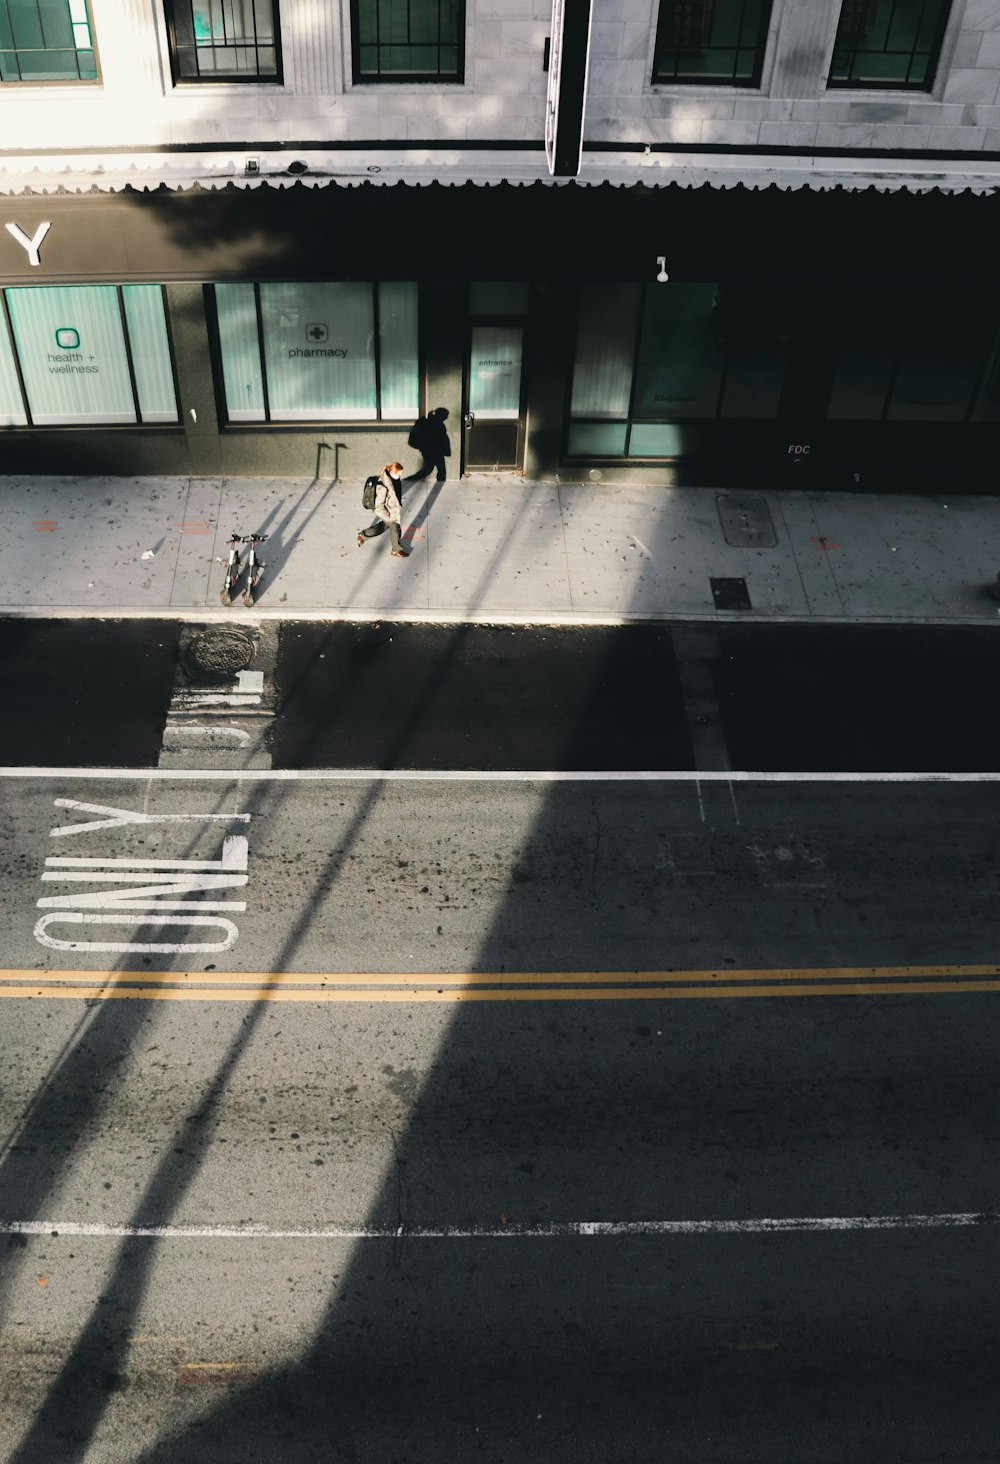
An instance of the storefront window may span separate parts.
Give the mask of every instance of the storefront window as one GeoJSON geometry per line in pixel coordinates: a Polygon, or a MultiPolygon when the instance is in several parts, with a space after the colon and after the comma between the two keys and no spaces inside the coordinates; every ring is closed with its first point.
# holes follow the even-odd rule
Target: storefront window
{"type": "Polygon", "coordinates": [[[924,292],[860,289],[838,296],[830,313],[829,335],[835,347],[835,366],[827,413],[831,420],[939,422],[966,420],[990,343],[986,333],[997,307],[974,292],[944,286],[924,292]]]}
{"type": "Polygon", "coordinates": [[[972,415],[972,421],[1000,422],[1000,330],[995,335],[978,390],[972,415]]]}
{"type": "Polygon", "coordinates": [[[14,355],[6,328],[0,329],[0,426],[26,425],[27,420],[17,375],[14,355]]]}
{"type": "Polygon", "coordinates": [[[214,288],[228,420],[325,421],[407,420],[417,415],[419,399],[417,336],[417,291],[415,283],[309,283],[221,285],[214,288]]]}
{"type": "Polygon", "coordinates": [[[640,286],[632,284],[585,285],[581,295],[571,408],[573,418],[627,418],[629,409],[640,304],[640,286]]]}
{"type": "Polygon", "coordinates": [[[177,421],[177,409],[161,287],[98,285],[10,288],[3,293],[27,401],[27,412],[33,425],[59,425],[177,421]]]}
{"type": "Polygon", "coordinates": [[[776,417],[784,382],[788,340],[784,302],[766,289],[691,283],[641,287],[630,284],[591,284],[582,291],[573,382],[568,452],[580,456],[673,456],[689,450],[694,432],[681,424],[707,419],[763,419],[776,417]]]}
{"type": "Polygon", "coordinates": [[[239,283],[215,285],[215,299],[227,412],[230,421],[263,421],[266,417],[259,340],[255,285],[239,283]]]}
{"type": "Polygon", "coordinates": [[[176,400],[162,291],[157,285],[126,285],[121,288],[140,416],[143,422],[173,422],[177,420],[176,400]]]}
{"type": "Polygon", "coordinates": [[[711,326],[716,287],[708,284],[661,288],[647,295],[636,373],[633,416],[643,418],[700,417],[715,416],[719,402],[724,356],[711,326]]]}

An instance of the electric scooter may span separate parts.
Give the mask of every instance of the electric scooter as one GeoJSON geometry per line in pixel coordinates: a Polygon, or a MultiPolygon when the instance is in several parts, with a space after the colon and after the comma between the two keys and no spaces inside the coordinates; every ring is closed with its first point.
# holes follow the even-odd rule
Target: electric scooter
{"type": "Polygon", "coordinates": [[[231,605],[235,590],[243,569],[243,563],[241,555],[241,546],[244,541],[243,537],[234,532],[231,536],[229,541],[229,551],[224,586],[220,594],[221,603],[226,606],[231,605]]]}
{"type": "Polygon", "coordinates": [[[243,604],[247,607],[253,607],[256,589],[265,569],[265,565],[259,560],[256,550],[257,544],[263,542],[267,539],[268,535],[252,534],[244,537],[243,542],[249,545],[246,563],[247,573],[246,585],[242,595],[243,604]]]}

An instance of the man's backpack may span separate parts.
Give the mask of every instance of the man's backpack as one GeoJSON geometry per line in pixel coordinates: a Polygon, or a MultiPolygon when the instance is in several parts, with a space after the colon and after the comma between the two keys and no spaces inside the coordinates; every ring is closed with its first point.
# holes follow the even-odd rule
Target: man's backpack
{"type": "Polygon", "coordinates": [[[363,508],[368,511],[374,511],[376,498],[375,500],[376,491],[379,481],[378,475],[371,475],[366,478],[363,489],[362,502],[363,508]]]}

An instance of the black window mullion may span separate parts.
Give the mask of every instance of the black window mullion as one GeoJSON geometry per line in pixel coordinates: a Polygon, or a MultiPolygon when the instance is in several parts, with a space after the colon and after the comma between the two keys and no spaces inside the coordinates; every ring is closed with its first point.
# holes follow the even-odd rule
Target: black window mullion
{"type": "Polygon", "coordinates": [[[121,284],[115,287],[126,357],[127,366],[132,394],[136,420],[137,424],[141,424],[143,420],[139,401],[137,384],[128,328],[128,323],[124,305],[124,298],[121,284]]]}
{"type": "Polygon", "coordinates": [[[644,335],[646,310],[649,288],[648,283],[644,283],[641,290],[633,354],[633,359],[627,416],[626,455],[629,447],[634,414],[641,347],[644,335]]]}
{"type": "Polygon", "coordinates": [[[373,282],[372,286],[373,296],[373,354],[375,374],[376,418],[380,422],[382,417],[380,359],[381,355],[380,328],[380,286],[378,282],[373,282]]]}
{"type": "Polygon", "coordinates": [[[34,426],[29,402],[18,352],[16,338],[9,315],[9,310],[5,290],[0,290],[0,302],[2,306],[3,325],[6,330],[11,347],[11,352],[28,426],[34,426]]]}
{"type": "Polygon", "coordinates": [[[271,420],[267,375],[267,371],[262,312],[260,297],[260,284],[254,283],[254,295],[256,315],[263,401],[266,422],[271,420]]]}
{"type": "Polygon", "coordinates": [[[165,288],[161,283],[159,289],[164,317],[170,366],[174,393],[176,415],[179,422],[181,416],[180,409],[181,400],[176,361],[176,354],[173,337],[171,314],[165,288]]]}

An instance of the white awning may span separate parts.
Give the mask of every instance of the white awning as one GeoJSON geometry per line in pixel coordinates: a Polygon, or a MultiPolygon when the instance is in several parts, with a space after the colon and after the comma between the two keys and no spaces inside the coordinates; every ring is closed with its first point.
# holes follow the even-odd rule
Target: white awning
{"type": "Polygon", "coordinates": [[[294,144],[279,151],[228,148],[224,151],[150,151],[0,156],[0,195],[112,193],[127,189],[215,189],[230,186],[246,189],[272,188],[374,185],[447,186],[543,183],[552,187],[598,185],[660,187],[666,186],[827,191],[831,189],[988,194],[1000,188],[1000,160],[896,157],[868,157],[804,154],[584,151],[581,172],[575,179],[550,177],[543,150],[450,149],[381,151],[310,148],[296,150],[294,144]]]}

